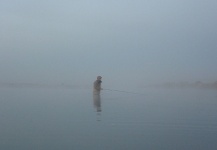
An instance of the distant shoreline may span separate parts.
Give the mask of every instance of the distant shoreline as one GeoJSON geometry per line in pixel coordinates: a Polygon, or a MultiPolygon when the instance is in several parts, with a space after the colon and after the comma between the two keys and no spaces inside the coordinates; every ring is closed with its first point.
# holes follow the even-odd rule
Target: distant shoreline
{"type": "Polygon", "coordinates": [[[217,89],[217,81],[212,83],[206,83],[199,81],[193,83],[185,82],[168,82],[160,84],[151,84],[147,86],[144,87],[147,87],[163,88],[196,88],[211,89],[217,89]]]}
{"type": "Polygon", "coordinates": [[[73,89],[81,87],[77,85],[61,84],[45,84],[29,83],[18,83],[4,82],[0,82],[0,87],[16,88],[58,88],[73,89]]]}

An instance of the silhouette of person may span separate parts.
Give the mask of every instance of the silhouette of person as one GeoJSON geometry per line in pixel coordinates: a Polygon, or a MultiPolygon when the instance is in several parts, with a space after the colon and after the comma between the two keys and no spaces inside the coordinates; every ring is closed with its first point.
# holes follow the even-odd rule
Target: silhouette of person
{"type": "Polygon", "coordinates": [[[96,92],[100,92],[102,90],[101,86],[102,80],[101,82],[102,77],[101,76],[97,76],[97,80],[93,83],[93,91],[96,92]]]}
{"type": "Polygon", "coordinates": [[[97,80],[93,83],[93,103],[95,110],[96,108],[97,116],[97,121],[101,121],[100,117],[102,109],[101,108],[101,100],[100,91],[102,90],[101,86],[102,80],[101,82],[102,77],[101,76],[97,76],[97,80]]]}

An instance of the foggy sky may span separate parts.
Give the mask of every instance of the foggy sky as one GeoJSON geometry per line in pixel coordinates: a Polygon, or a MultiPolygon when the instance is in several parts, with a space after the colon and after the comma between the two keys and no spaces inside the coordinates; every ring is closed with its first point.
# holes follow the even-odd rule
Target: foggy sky
{"type": "Polygon", "coordinates": [[[60,83],[81,84],[92,84],[98,74],[103,76],[103,83],[109,85],[134,86],[151,83],[170,81],[217,81],[217,71],[216,67],[217,63],[217,0],[166,0],[162,1],[158,0],[154,1],[144,0],[114,0],[104,1],[94,0],[90,1],[86,0],[48,0],[44,1],[40,0],[0,0],[0,82],[60,83]]]}

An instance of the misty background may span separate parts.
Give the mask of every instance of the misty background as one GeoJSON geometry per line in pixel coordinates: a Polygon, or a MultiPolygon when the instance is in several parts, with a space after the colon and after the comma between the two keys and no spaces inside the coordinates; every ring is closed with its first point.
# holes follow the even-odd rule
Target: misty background
{"type": "Polygon", "coordinates": [[[90,1],[86,0],[50,0],[44,1],[40,0],[36,1],[32,0],[0,0],[0,83],[63,84],[72,85],[91,86],[97,75],[103,76],[103,87],[134,87],[166,82],[180,82],[184,81],[191,82],[199,81],[206,82],[215,82],[217,79],[217,21],[216,17],[217,11],[217,0],[168,0],[162,1],[158,0],[154,1],[144,0],[116,0],[104,1],[94,0],[90,1]]]}

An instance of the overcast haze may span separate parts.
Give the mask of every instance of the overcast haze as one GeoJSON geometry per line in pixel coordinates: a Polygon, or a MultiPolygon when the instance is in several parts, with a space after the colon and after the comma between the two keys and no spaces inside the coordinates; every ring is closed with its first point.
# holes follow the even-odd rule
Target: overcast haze
{"type": "Polygon", "coordinates": [[[153,1],[147,0],[111,0],[107,1],[93,0],[39,0],[35,1],[31,0],[0,0],[0,82],[55,83],[79,84],[84,85],[92,84],[97,75],[102,75],[104,85],[108,85],[135,86],[161,82],[174,81],[198,81],[213,82],[217,80],[217,4],[217,0],[157,0],[153,1]]]}

